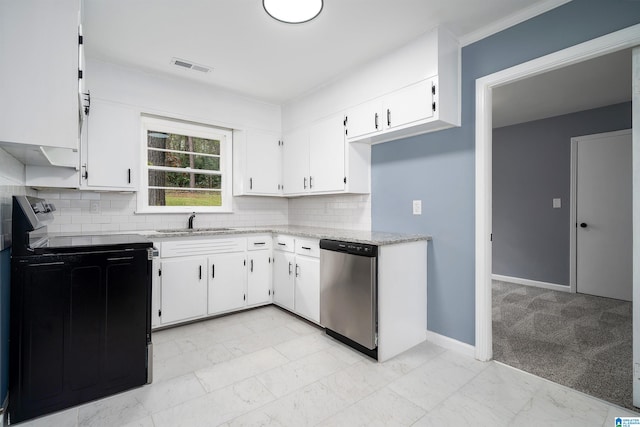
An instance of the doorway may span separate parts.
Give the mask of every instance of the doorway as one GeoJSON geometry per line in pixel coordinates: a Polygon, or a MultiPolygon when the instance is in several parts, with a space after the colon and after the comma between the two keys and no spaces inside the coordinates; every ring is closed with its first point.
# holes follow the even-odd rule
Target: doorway
{"type": "MultiPolygon", "coordinates": [[[[492,192],[491,172],[492,168],[492,89],[502,85],[609,53],[635,46],[640,44],[640,25],[628,28],[528,62],[477,80],[476,85],[476,344],[475,349],[476,359],[489,361],[492,357],[491,294],[491,276],[492,192]]],[[[634,361],[640,356],[636,354],[634,361]]],[[[634,382],[634,388],[638,385],[634,382]]]]}

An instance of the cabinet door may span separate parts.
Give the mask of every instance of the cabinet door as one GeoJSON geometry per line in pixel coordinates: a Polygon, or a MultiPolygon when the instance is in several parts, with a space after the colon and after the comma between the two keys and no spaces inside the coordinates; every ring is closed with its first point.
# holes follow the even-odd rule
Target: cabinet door
{"type": "Polygon", "coordinates": [[[96,99],[92,99],[91,112],[87,119],[88,134],[86,151],[87,155],[86,164],[81,172],[83,176],[83,183],[88,187],[109,187],[127,189],[133,189],[138,155],[140,144],[140,116],[135,110],[119,105],[96,99]]]}
{"type": "Polygon", "coordinates": [[[318,192],[341,191],[345,188],[345,171],[344,120],[342,115],[335,115],[311,125],[309,137],[309,158],[310,166],[309,187],[312,192],[318,192]]]}
{"type": "Polygon", "coordinates": [[[161,265],[162,277],[162,318],[161,322],[164,324],[201,317],[207,314],[207,265],[206,258],[178,258],[162,261],[161,265]]]}
{"type": "Polygon", "coordinates": [[[346,137],[348,141],[356,140],[381,132],[383,128],[383,120],[384,122],[382,103],[381,99],[377,99],[369,102],[364,103],[352,108],[347,112],[346,129],[347,130],[346,137]]]}
{"type": "Polygon", "coordinates": [[[274,303],[292,311],[294,310],[294,280],[295,256],[291,253],[278,251],[274,251],[273,260],[273,299],[274,303]]]}
{"type": "Polygon", "coordinates": [[[297,256],[295,268],[295,285],[294,306],[295,312],[302,316],[319,323],[320,300],[319,279],[319,259],[301,256],[297,256]]]}
{"type": "Polygon", "coordinates": [[[79,0],[44,1],[0,1],[0,79],[1,84],[0,121],[0,141],[74,149],[78,149],[79,138],[78,27],[79,0]]]}
{"type": "Polygon", "coordinates": [[[308,128],[302,128],[289,133],[284,136],[283,155],[283,182],[285,194],[301,194],[309,192],[309,133],[308,128]]]}
{"type": "Polygon", "coordinates": [[[246,303],[246,257],[244,252],[213,255],[209,257],[209,276],[208,309],[208,314],[213,314],[233,310],[243,307],[246,303]]]}
{"type": "Polygon", "coordinates": [[[246,173],[244,177],[246,187],[251,194],[271,194],[276,195],[280,193],[280,189],[282,182],[282,155],[279,134],[272,132],[252,130],[247,132],[246,161],[246,173]]]}
{"type": "Polygon", "coordinates": [[[428,79],[394,92],[384,97],[385,113],[384,122],[385,128],[391,129],[405,125],[432,117],[434,113],[433,106],[432,81],[428,79]]]}
{"type": "Polygon", "coordinates": [[[271,301],[271,250],[262,250],[248,252],[247,299],[248,305],[267,303],[271,301]]]}

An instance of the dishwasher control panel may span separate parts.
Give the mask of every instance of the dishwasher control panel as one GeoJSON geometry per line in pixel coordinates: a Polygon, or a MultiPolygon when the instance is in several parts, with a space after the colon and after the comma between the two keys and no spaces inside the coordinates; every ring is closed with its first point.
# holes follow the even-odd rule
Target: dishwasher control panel
{"type": "Polygon", "coordinates": [[[322,239],[320,242],[320,249],[330,250],[331,251],[342,252],[350,254],[372,257],[377,257],[378,247],[374,245],[362,243],[339,241],[326,239],[322,239]]]}

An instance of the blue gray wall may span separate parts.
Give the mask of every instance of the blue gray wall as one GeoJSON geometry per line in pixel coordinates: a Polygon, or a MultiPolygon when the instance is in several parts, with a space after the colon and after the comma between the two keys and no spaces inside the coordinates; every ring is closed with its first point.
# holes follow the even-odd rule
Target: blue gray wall
{"type": "Polygon", "coordinates": [[[462,53],[462,127],[375,145],[372,152],[372,229],[427,233],[434,237],[429,245],[428,268],[428,330],[473,345],[475,341],[475,238],[474,233],[475,215],[474,194],[475,178],[474,164],[475,148],[475,79],[638,23],[640,22],[640,2],[629,0],[574,0],[562,6],[463,48],[462,53]],[[411,201],[420,198],[423,202],[423,215],[412,216],[411,201]]]}
{"type": "Polygon", "coordinates": [[[570,261],[569,257],[570,233],[570,139],[574,137],[631,128],[631,102],[499,128],[493,130],[493,221],[492,225],[493,239],[493,273],[508,276],[570,286],[570,261]],[[560,198],[562,203],[559,209],[552,208],[552,198],[560,198]]]}

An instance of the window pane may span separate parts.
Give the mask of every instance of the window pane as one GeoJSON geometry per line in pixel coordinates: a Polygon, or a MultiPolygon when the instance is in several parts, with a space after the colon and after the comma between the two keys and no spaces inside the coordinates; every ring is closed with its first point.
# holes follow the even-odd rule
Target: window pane
{"type": "Polygon", "coordinates": [[[218,171],[220,170],[220,158],[179,153],[163,152],[149,150],[148,155],[148,164],[154,166],[163,166],[181,168],[189,167],[195,169],[218,171]]]}
{"type": "Polygon", "coordinates": [[[220,154],[220,141],[170,133],[149,130],[147,134],[148,138],[148,146],[151,148],[156,148],[200,153],[218,155],[220,154]]]}
{"type": "Polygon", "coordinates": [[[221,191],[199,191],[164,189],[149,189],[149,206],[221,206],[221,191]]]}
{"type": "Polygon", "coordinates": [[[219,175],[210,175],[194,173],[169,172],[153,170],[149,170],[149,186],[164,187],[193,188],[221,189],[221,185],[222,177],[219,175]]]}

